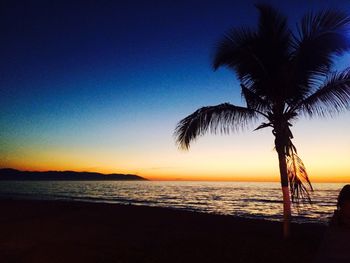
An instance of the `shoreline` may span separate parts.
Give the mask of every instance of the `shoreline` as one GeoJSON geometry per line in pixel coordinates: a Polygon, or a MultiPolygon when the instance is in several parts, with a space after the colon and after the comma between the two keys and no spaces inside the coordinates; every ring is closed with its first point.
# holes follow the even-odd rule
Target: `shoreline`
{"type": "Polygon", "coordinates": [[[186,211],[169,208],[74,201],[13,200],[0,200],[1,215],[0,220],[0,257],[6,262],[147,262],[290,262],[309,262],[314,258],[327,226],[313,223],[292,224],[292,238],[285,242],[282,237],[282,223],[258,219],[250,219],[225,215],[219,215],[186,211]],[[296,256],[289,251],[299,251],[296,256]]]}
{"type": "MultiPolygon", "coordinates": [[[[251,216],[241,215],[223,214],[207,211],[203,211],[194,209],[177,207],[165,206],[149,205],[142,203],[122,202],[98,199],[78,198],[49,198],[45,199],[41,198],[33,198],[31,195],[29,199],[25,194],[24,196],[18,195],[16,196],[0,196],[0,201],[29,201],[48,202],[79,203],[101,204],[121,206],[130,206],[150,208],[160,208],[160,209],[191,213],[218,216],[226,216],[239,219],[254,220],[281,223],[283,219],[282,214],[278,220],[277,217],[272,217],[270,218],[261,216],[249,215],[251,216]]],[[[292,218],[292,223],[297,225],[302,224],[309,224],[314,225],[327,226],[329,222],[319,221],[293,221],[293,215],[292,218]]]]}

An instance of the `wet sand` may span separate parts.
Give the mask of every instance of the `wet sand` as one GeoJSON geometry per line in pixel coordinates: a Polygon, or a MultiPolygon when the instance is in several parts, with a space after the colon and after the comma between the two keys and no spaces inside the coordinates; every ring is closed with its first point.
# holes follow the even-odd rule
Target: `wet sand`
{"type": "Polygon", "coordinates": [[[270,262],[309,262],[313,259],[321,241],[326,227],[318,224],[292,224],[293,237],[285,242],[282,237],[282,223],[259,220],[251,220],[230,216],[212,215],[161,208],[125,205],[54,201],[36,201],[0,200],[0,262],[54,262],[165,262],[270,262]]]}

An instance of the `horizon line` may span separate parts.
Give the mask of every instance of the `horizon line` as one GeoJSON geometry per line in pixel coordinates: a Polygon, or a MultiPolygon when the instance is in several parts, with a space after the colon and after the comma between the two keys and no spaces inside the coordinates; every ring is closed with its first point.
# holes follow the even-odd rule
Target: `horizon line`
{"type": "MultiPolygon", "coordinates": [[[[269,176],[266,180],[258,178],[252,178],[252,179],[240,177],[236,179],[232,178],[225,178],[218,176],[219,178],[204,176],[200,179],[194,178],[185,178],[172,175],[170,178],[165,178],[157,176],[143,176],[138,173],[122,172],[111,172],[107,173],[94,171],[82,170],[59,169],[48,170],[44,169],[31,170],[14,168],[10,167],[0,167],[0,170],[4,169],[8,169],[20,171],[25,172],[65,172],[88,173],[97,173],[102,175],[106,175],[106,176],[115,174],[134,175],[141,177],[149,181],[158,181],[181,182],[248,182],[265,183],[263,182],[270,183],[280,183],[279,178],[273,179],[269,176]]],[[[342,177],[338,179],[329,180],[325,179],[319,179],[315,178],[311,183],[346,183],[344,184],[350,183],[350,181],[342,177]]]]}

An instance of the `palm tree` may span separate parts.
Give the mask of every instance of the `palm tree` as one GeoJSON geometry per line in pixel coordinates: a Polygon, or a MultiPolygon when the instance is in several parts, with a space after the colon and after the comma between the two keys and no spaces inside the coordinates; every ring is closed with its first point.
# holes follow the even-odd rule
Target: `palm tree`
{"type": "Polygon", "coordinates": [[[213,66],[215,70],[222,66],[234,71],[240,82],[242,96],[246,102],[246,106],[238,106],[227,103],[200,108],[179,122],[174,133],[177,142],[180,148],[188,150],[192,141],[208,132],[213,133],[231,133],[255,120],[263,121],[255,130],[271,127],[278,156],[283,199],[283,232],[285,237],[290,236],[291,202],[291,197],[294,202],[310,200],[309,192],[312,188],[304,164],[298,156],[296,148],[292,142],[293,136],[291,130],[292,122],[302,115],[312,117],[316,115],[321,116],[332,116],[336,113],[350,108],[350,68],[339,72],[332,71],[335,56],[339,56],[350,49],[350,43],[347,39],[346,34],[347,28],[350,24],[350,18],[345,13],[334,10],[326,10],[316,13],[309,13],[305,15],[297,26],[297,30],[293,32],[288,26],[286,17],[270,6],[266,5],[256,5],[259,12],[258,28],[254,29],[246,28],[231,29],[217,45],[213,62],[213,66]]]}

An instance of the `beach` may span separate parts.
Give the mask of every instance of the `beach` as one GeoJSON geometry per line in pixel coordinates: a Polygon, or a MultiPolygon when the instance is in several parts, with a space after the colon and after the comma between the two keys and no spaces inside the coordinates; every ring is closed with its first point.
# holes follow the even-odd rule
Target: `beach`
{"type": "Polygon", "coordinates": [[[163,208],[140,206],[99,203],[57,201],[13,200],[0,200],[0,254],[1,262],[146,262],[300,262],[310,262],[316,254],[324,233],[326,226],[319,224],[292,224],[292,236],[290,240],[282,240],[282,223],[262,220],[192,212],[163,208]]]}

